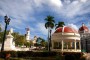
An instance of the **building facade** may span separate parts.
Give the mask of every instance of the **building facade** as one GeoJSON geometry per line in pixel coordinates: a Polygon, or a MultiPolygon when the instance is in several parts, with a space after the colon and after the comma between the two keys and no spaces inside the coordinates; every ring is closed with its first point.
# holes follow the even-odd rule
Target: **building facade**
{"type": "Polygon", "coordinates": [[[79,31],[81,39],[81,46],[82,52],[90,52],[90,32],[88,27],[86,26],[84,25],[86,24],[82,24],[82,25],[79,29],[79,31]]]}
{"type": "Polygon", "coordinates": [[[26,28],[26,32],[25,37],[27,42],[31,41],[30,40],[30,29],[28,28],[26,28]]]}

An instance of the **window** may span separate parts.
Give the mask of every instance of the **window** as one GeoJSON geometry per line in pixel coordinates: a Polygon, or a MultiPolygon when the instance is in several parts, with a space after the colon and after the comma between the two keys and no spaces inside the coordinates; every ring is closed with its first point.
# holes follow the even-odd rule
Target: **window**
{"type": "Polygon", "coordinates": [[[54,49],[61,49],[62,46],[61,42],[54,42],[54,49]]]}

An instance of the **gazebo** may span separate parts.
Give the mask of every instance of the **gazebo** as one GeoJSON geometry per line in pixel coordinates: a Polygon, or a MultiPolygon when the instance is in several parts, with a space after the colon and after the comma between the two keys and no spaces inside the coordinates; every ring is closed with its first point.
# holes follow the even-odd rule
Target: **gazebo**
{"type": "Polygon", "coordinates": [[[51,41],[52,46],[51,50],[53,51],[62,52],[81,52],[81,46],[80,35],[76,29],[75,31],[75,29],[68,26],[65,26],[57,28],[55,32],[52,34],[51,41]]]}

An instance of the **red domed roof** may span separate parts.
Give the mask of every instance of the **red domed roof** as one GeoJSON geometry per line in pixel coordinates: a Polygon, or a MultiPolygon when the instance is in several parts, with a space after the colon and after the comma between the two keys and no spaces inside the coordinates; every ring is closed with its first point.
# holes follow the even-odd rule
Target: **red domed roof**
{"type": "Polygon", "coordinates": [[[60,27],[56,29],[55,33],[65,32],[66,33],[78,33],[75,29],[67,26],[63,26],[65,27],[60,27]]]}
{"type": "Polygon", "coordinates": [[[79,31],[82,31],[89,32],[88,26],[87,28],[83,23],[82,27],[79,28],[79,31]]]}

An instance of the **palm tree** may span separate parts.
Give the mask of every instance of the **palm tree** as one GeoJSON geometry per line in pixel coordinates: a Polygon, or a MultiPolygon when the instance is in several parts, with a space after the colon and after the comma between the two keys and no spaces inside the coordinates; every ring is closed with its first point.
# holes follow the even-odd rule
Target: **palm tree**
{"type": "Polygon", "coordinates": [[[0,23],[0,33],[2,30],[1,24],[0,23]]]}
{"type": "Polygon", "coordinates": [[[55,24],[56,28],[55,29],[59,28],[57,27],[62,27],[66,24],[63,22],[58,22],[58,24],[55,24]]]}
{"type": "Polygon", "coordinates": [[[48,29],[48,50],[51,51],[50,49],[51,43],[51,31],[53,30],[51,30],[54,26],[55,21],[54,20],[53,21],[54,17],[49,15],[49,17],[48,15],[45,19],[46,23],[45,24],[45,28],[48,29]],[[50,35],[49,36],[49,34],[50,34],[50,35]]]}

